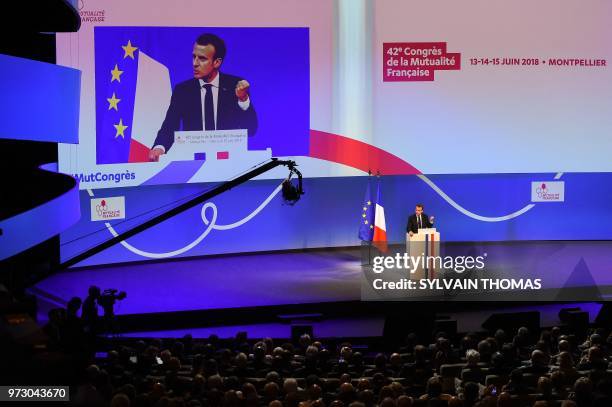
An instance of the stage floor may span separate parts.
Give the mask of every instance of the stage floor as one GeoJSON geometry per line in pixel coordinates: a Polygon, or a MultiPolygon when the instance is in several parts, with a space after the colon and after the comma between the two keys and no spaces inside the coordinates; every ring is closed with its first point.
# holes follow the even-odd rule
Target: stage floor
{"type": "MultiPolygon", "coordinates": [[[[250,309],[256,307],[274,307],[291,305],[358,302],[362,299],[364,287],[371,291],[371,280],[382,277],[368,268],[361,270],[362,256],[361,247],[349,248],[332,248],[302,251],[224,255],[156,262],[87,267],[56,274],[37,284],[32,290],[39,298],[63,307],[72,296],[86,297],[89,286],[95,285],[103,289],[114,289],[127,292],[127,297],[115,305],[116,315],[133,315],[227,309],[250,309]]],[[[542,290],[456,292],[435,291],[430,297],[434,302],[463,300],[472,301],[600,301],[612,298],[612,242],[602,241],[587,242],[543,241],[509,242],[450,242],[441,248],[447,254],[483,253],[486,258],[486,274],[479,275],[475,272],[473,278],[485,277],[510,279],[539,278],[542,282],[542,290]]],[[[370,298],[379,300],[420,299],[425,298],[396,290],[370,298]]],[[[405,252],[404,244],[390,245],[388,255],[405,252]]],[[[400,273],[383,275],[389,279],[405,277],[400,273]]],[[[449,276],[458,278],[464,276],[456,273],[449,276]]],[[[305,312],[294,307],[293,311],[305,312]]]]}
{"type": "MultiPolygon", "coordinates": [[[[318,336],[377,336],[381,334],[386,312],[402,308],[406,303],[361,302],[362,274],[360,248],[303,251],[215,256],[190,259],[84,268],[56,274],[38,283],[31,291],[39,300],[39,321],[44,323],[49,309],[64,306],[73,297],[85,298],[89,287],[94,284],[104,290],[112,288],[127,292],[127,298],[117,303],[115,310],[127,327],[124,333],[132,331],[134,336],[181,336],[188,331],[202,337],[216,331],[229,336],[242,329],[259,334],[266,332],[273,336],[288,336],[292,323],[301,321],[313,326],[318,336]],[[299,313],[312,314],[301,317],[299,313]]],[[[543,252],[555,260],[553,273],[548,262],[535,262],[534,270],[547,269],[549,273],[571,284],[609,280],[609,252],[601,249],[601,243],[579,243],[579,250],[565,243],[535,242],[529,252],[539,255],[543,252]]],[[[563,303],[534,305],[518,302],[505,309],[497,302],[484,302],[475,308],[455,302],[435,301],[426,308],[457,320],[460,331],[479,330],[482,322],[493,312],[518,312],[524,310],[540,310],[544,327],[558,324],[558,311],[568,305],[563,303]]],[[[526,253],[521,244],[514,243],[503,247],[503,253],[510,255],[514,249],[526,253]]],[[[587,307],[593,320],[601,305],[590,302],[587,307]]]]}
{"type": "Polygon", "coordinates": [[[75,296],[86,298],[89,286],[96,285],[103,290],[112,288],[127,292],[127,298],[117,303],[115,310],[118,315],[249,307],[346,301],[356,301],[360,299],[360,249],[330,249],[302,252],[231,255],[138,264],[113,265],[104,267],[86,268],[56,274],[38,283],[33,290],[38,297],[46,298],[61,305],[75,296]]]}
{"type": "MultiPolygon", "coordinates": [[[[44,323],[49,308],[64,307],[73,296],[84,298],[90,285],[96,285],[103,289],[114,288],[128,292],[127,298],[117,303],[116,310],[118,315],[185,312],[270,306],[360,301],[361,291],[361,252],[359,248],[349,249],[330,249],[302,252],[235,255],[138,264],[129,264],[80,269],[56,274],[37,284],[32,291],[39,299],[39,322],[44,323]]],[[[246,318],[240,321],[208,323],[207,318],[196,317],[190,327],[170,328],[166,323],[154,322],[150,328],[124,332],[123,336],[146,337],[179,337],[189,333],[196,337],[206,337],[214,332],[223,337],[230,337],[243,329],[253,337],[271,336],[289,338],[292,322],[312,324],[316,337],[354,337],[381,336],[386,313],[374,310],[374,303],[368,306],[358,309],[351,304],[342,316],[325,315],[320,318],[279,318],[281,307],[275,313],[276,317],[263,322],[246,318]]],[[[540,311],[542,326],[558,325],[561,308],[578,305],[561,303],[532,305],[518,302],[514,305],[489,303],[466,309],[456,303],[450,307],[440,308],[437,312],[457,321],[460,332],[481,330],[481,324],[494,312],[540,311]]],[[[600,310],[601,303],[581,303],[580,308],[589,311],[591,322],[600,310]]],[[[152,315],[155,322],[159,316],[152,315]]]]}

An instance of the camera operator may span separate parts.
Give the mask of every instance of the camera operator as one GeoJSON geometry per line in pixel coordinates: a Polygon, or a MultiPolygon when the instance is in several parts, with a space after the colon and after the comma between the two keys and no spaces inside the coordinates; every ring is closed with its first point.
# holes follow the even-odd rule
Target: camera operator
{"type": "Polygon", "coordinates": [[[98,309],[98,301],[100,297],[101,291],[99,287],[95,286],[90,286],[88,291],[88,295],[83,302],[82,307],[82,311],[81,316],[85,330],[90,333],[95,334],[97,330],[99,324],[98,309]]]}
{"type": "Polygon", "coordinates": [[[102,307],[104,311],[103,326],[105,332],[117,333],[119,329],[116,318],[115,319],[114,306],[116,301],[123,300],[128,295],[123,291],[120,292],[116,289],[107,289],[99,296],[98,300],[98,304],[102,307]]]}

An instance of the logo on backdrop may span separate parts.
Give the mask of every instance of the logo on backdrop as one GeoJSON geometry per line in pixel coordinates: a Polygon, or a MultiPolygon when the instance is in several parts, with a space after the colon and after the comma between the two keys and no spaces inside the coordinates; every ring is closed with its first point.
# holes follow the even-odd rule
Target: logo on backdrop
{"type": "Polygon", "coordinates": [[[85,9],[85,0],[78,0],[78,9],[82,24],[87,23],[98,23],[106,21],[106,9],[94,9],[96,10],[89,9],[85,9]]]}
{"type": "Polygon", "coordinates": [[[125,196],[119,196],[117,197],[99,198],[91,199],[91,221],[105,221],[115,219],[125,219],[125,196]]]}
{"type": "Polygon", "coordinates": [[[564,202],[564,181],[535,181],[531,183],[531,198],[532,202],[564,202]]]}
{"type": "Polygon", "coordinates": [[[461,53],[453,52],[447,52],[447,42],[398,42],[396,43],[383,43],[383,82],[390,82],[434,81],[434,77],[435,71],[456,70],[461,70],[461,53]]]}

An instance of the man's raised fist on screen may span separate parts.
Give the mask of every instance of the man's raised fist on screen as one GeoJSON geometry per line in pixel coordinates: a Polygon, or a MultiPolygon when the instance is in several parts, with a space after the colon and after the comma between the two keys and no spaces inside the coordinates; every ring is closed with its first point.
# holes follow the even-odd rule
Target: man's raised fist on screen
{"type": "Polygon", "coordinates": [[[237,83],[236,87],[235,92],[238,99],[243,102],[247,100],[249,96],[249,91],[250,83],[245,80],[241,80],[237,83]]]}

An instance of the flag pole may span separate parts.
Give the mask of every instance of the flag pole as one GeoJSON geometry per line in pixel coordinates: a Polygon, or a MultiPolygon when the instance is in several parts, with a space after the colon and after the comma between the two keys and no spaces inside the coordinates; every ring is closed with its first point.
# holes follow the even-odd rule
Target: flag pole
{"type": "MultiPolygon", "coordinates": [[[[379,179],[379,170],[377,170],[377,176],[376,174],[377,178],[377,182],[379,179]]],[[[370,241],[370,249],[373,243],[373,241],[370,241]]],[[[376,211],[376,207],[374,210],[376,211]]]]}
{"type": "MultiPolygon", "coordinates": [[[[368,242],[368,265],[371,265],[371,252],[372,242],[370,239],[368,242]]],[[[371,180],[370,180],[372,173],[371,169],[369,167],[368,172],[368,184],[370,184],[371,180]]]]}

